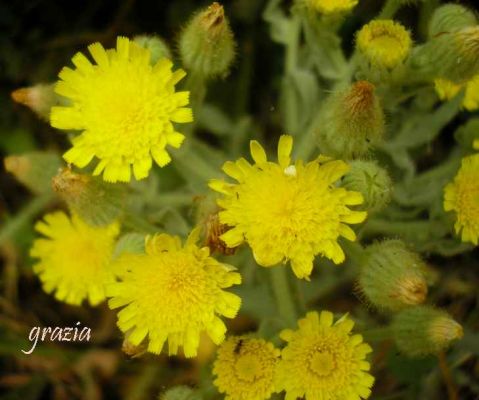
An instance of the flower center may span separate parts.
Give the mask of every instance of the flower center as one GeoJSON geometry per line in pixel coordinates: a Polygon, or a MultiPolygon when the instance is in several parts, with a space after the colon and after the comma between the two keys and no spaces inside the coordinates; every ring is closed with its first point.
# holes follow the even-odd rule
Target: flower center
{"type": "Polygon", "coordinates": [[[313,372],[322,377],[330,375],[335,367],[335,361],[333,355],[327,352],[317,352],[312,356],[310,363],[310,367],[313,372]]]}
{"type": "Polygon", "coordinates": [[[255,356],[251,354],[246,354],[239,357],[235,365],[236,371],[238,378],[246,381],[253,382],[261,373],[261,364],[255,356]]]}

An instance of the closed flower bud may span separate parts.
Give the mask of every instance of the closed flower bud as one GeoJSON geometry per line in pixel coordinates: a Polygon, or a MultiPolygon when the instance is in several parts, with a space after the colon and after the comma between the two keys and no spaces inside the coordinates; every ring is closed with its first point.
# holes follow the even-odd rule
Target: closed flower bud
{"type": "Polygon", "coordinates": [[[235,44],[233,35],[227,19],[224,14],[223,8],[219,3],[215,2],[206,9],[200,12],[191,19],[182,33],[180,39],[179,46],[181,57],[185,67],[195,73],[206,78],[227,75],[235,54],[235,44]]]}
{"type": "Polygon", "coordinates": [[[66,202],[73,214],[75,214],[91,225],[106,225],[118,218],[122,211],[125,197],[125,187],[121,184],[115,184],[104,182],[101,178],[75,173],[67,168],[63,168],[52,180],[52,185],[55,192],[66,202]]]}
{"type": "Polygon", "coordinates": [[[433,14],[429,24],[429,37],[432,38],[445,32],[452,32],[460,30],[464,28],[476,25],[477,21],[476,17],[472,11],[463,6],[458,4],[449,3],[441,6],[436,9],[433,14]]]}
{"type": "Polygon", "coordinates": [[[427,285],[424,273],[424,263],[417,254],[409,250],[401,240],[387,240],[369,246],[366,250],[359,276],[358,287],[361,295],[371,304],[380,310],[387,311],[397,311],[424,302],[427,294],[427,285]]]}
{"type": "Polygon", "coordinates": [[[133,41],[137,44],[146,49],[150,50],[151,56],[150,62],[154,66],[160,58],[167,58],[172,59],[171,52],[167,44],[163,40],[156,36],[140,35],[135,37],[133,41]]]}
{"type": "Polygon", "coordinates": [[[34,86],[16,89],[11,94],[12,99],[16,102],[27,106],[41,118],[48,121],[50,117],[50,113],[51,107],[60,104],[60,97],[54,93],[54,84],[38,84],[34,86]]]}
{"type": "Polygon", "coordinates": [[[17,180],[23,184],[34,193],[45,193],[51,191],[51,186],[50,181],[57,173],[62,164],[61,158],[58,154],[51,152],[42,152],[38,151],[17,155],[7,156],[4,160],[5,170],[14,175],[17,180]]]}
{"type": "Polygon", "coordinates": [[[169,389],[164,393],[159,396],[159,400],[200,400],[202,399],[201,395],[194,390],[187,386],[181,385],[183,386],[177,386],[169,389]]]}
{"type": "Polygon", "coordinates": [[[379,143],[383,136],[385,128],[383,111],[375,92],[375,86],[366,81],[358,81],[345,90],[332,95],[320,113],[318,128],[316,132],[319,147],[322,153],[339,158],[348,159],[364,155],[368,152],[371,147],[379,143]]]}
{"type": "Polygon", "coordinates": [[[436,309],[430,306],[418,306],[406,309],[397,314],[393,320],[392,327],[396,344],[399,350],[405,354],[412,357],[418,357],[432,354],[436,354],[445,349],[455,340],[462,338],[463,332],[462,326],[454,320],[444,311],[436,309]]]}
{"type": "Polygon", "coordinates": [[[479,73],[479,26],[473,26],[464,28],[460,30],[451,32],[445,32],[438,34],[432,38],[425,44],[417,48],[413,56],[411,57],[410,66],[412,74],[418,78],[429,80],[437,78],[445,79],[457,84],[465,83],[479,73]]]}
{"type": "Polygon", "coordinates": [[[360,192],[363,196],[365,209],[369,212],[379,211],[385,208],[391,199],[393,187],[391,179],[387,171],[378,165],[375,161],[355,160],[350,163],[350,169],[343,178],[342,182],[342,186],[349,190],[360,192]]]}

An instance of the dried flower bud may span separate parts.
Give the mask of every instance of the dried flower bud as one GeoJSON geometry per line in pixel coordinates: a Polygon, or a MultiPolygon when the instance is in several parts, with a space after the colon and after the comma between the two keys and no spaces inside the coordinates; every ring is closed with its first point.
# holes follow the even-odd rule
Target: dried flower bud
{"type": "Polygon", "coordinates": [[[469,27],[477,25],[477,19],[473,12],[464,6],[458,4],[448,3],[437,8],[432,15],[429,25],[429,37],[432,38],[445,32],[452,32],[460,30],[463,28],[469,27]]]}
{"type": "Polygon", "coordinates": [[[387,240],[383,242],[373,244],[366,249],[364,258],[359,277],[358,286],[361,295],[369,302],[380,310],[397,311],[410,306],[424,302],[427,294],[427,285],[424,273],[424,264],[419,255],[409,250],[401,240],[387,240]]]}
{"type": "Polygon", "coordinates": [[[210,214],[206,217],[205,224],[205,243],[207,247],[209,247],[211,252],[217,252],[221,254],[228,255],[232,255],[236,252],[236,248],[228,248],[224,241],[220,239],[220,236],[226,232],[231,228],[226,225],[219,222],[218,210],[217,212],[210,214]]]}
{"type": "Polygon", "coordinates": [[[182,33],[179,45],[180,53],[185,67],[195,73],[206,78],[227,75],[235,54],[235,45],[234,38],[227,19],[224,14],[223,6],[215,2],[206,9],[200,12],[191,19],[182,33]]]}
{"type": "Polygon", "coordinates": [[[140,46],[149,50],[151,54],[151,63],[152,65],[156,64],[159,59],[164,58],[172,58],[171,52],[168,46],[165,42],[157,36],[139,35],[134,38],[134,42],[140,46]]]}
{"type": "Polygon", "coordinates": [[[140,357],[145,354],[147,350],[147,346],[143,344],[138,345],[138,346],[134,345],[125,338],[122,344],[122,352],[131,357],[132,358],[136,358],[140,357]]]}
{"type": "Polygon", "coordinates": [[[99,178],[88,175],[78,174],[73,172],[68,168],[63,168],[52,180],[52,186],[55,192],[60,195],[67,204],[73,213],[77,214],[86,222],[92,225],[106,225],[118,218],[122,211],[125,194],[125,187],[121,184],[114,184],[106,182],[99,178]]]}
{"type": "Polygon", "coordinates": [[[194,390],[187,386],[178,386],[168,389],[167,391],[160,395],[159,400],[200,400],[202,399],[201,395],[194,390]]]}
{"type": "Polygon", "coordinates": [[[350,163],[350,169],[343,178],[342,182],[342,186],[349,190],[360,192],[363,196],[364,200],[364,205],[368,212],[372,212],[379,211],[385,208],[391,199],[393,189],[393,185],[390,176],[386,170],[373,161],[355,160],[350,163]]]}
{"type": "Polygon", "coordinates": [[[50,116],[50,111],[52,106],[59,104],[59,96],[54,93],[54,84],[37,84],[35,86],[17,89],[11,93],[12,99],[16,102],[24,105],[28,107],[33,111],[41,118],[48,121],[50,116]]]}
{"type": "Polygon", "coordinates": [[[5,170],[13,174],[17,180],[23,184],[34,193],[45,193],[51,190],[50,181],[57,173],[62,164],[61,158],[58,154],[51,152],[39,152],[26,153],[21,155],[14,155],[5,157],[4,162],[5,170]]]}
{"type": "Polygon", "coordinates": [[[379,143],[383,136],[385,128],[383,111],[376,95],[374,85],[366,81],[358,81],[345,90],[332,95],[320,113],[318,128],[316,132],[318,142],[321,152],[338,158],[349,159],[366,154],[371,147],[379,143]]]}
{"type": "Polygon", "coordinates": [[[451,318],[445,311],[439,310],[429,306],[416,306],[404,310],[397,314],[393,320],[392,327],[396,344],[399,350],[412,357],[425,356],[431,354],[436,354],[445,349],[455,340],[462,338],[463,332],[461,325],[451,318]]]}

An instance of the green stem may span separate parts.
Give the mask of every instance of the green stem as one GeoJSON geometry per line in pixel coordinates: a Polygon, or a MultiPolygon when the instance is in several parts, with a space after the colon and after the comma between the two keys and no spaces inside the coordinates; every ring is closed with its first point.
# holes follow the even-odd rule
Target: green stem
{"type": "Polygon", "coordinates": [[[270,273],[272,286],[280,317],[290,326],[293,326],[297,319],[297,314],[296,309],[287,275],[288,270],[285,266],[282,265],[271,268],[270,273]]]}
{"type": "Polygon", "coordinates": [[[400,1],[398,0],[387,0],[382,9],[377,19],[392,19],[401,6],[400,1]]]}
{"type": "Polygon", "coordinates": [[[391,326],[384,326],[386,327],[382,327],[368,330],[362,332],[362,336],[366,342],[377,342],[382,341],[389,340],[393,338],[393,332],[391,326]]]}
{"type": "Polygon", "coordinates": [[[52,200],[54,196],[52,192],[49,192],[35,197],[11,219],[7,222],[0,232],[0,245],[2,245],[6,240],[10,239],[16,235],[23,227],[30,223],[32,219],[36,217],[52,200]]]}

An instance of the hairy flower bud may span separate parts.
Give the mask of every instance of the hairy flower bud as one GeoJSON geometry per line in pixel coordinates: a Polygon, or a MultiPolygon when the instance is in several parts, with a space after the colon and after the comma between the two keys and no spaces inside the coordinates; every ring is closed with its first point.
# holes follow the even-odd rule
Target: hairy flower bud
{"type": "Polygon", "coordinates": [[[167,44],[162,39],[157,36],[143,35],[138,35],[132,40],[137,44],[144,48],[150,50],[151,56],[150,62],[154,66],[160,58],[167,58],[172,59],[171,52],[167,44]]]}
{"type": "Polygon", "coordinates": [[[451,32],[445,32],[438,34],[432,38],[425,44],[417,48],[410,61],[411,73],[417,77],[429,80],[437,78],[445,79],[457,84],[465,83],[479,73],[479,26],[473,26],[464,28],[460,30],[451,32]]]}
{"type": "Polygon", "coordinates": [[[452,32],[460,30],[464,28],[473,26],[477,24],[477,19],[473,12],[467,8],[459,4],[447,3],[437,8],[432,15],[429,25],[429,37],[432,38],[445,32],[452,32]]]}
{"type": "Polygon", "coordinates": [[[104,182],[101,178],[75,173],[68,168],[63,168],[52,180],[52,185],[55,192],[60,195],[70,208],[72,213],[76,214],[81,217],[84,221],[92,225],[106,225],[118,218],[122,211],[125,194],[125,189],[123,185],[104,182]]]}
{"type": "Polygon", "coordinates": [[[369,302],[380,310],[397,311],[410,306],[420,304],[425,300],[427,293],[427,285],[424,270],[424,264],[419,255],[407,249],[406,245],[401,240],[387,240],[382,242],[371,245],[366,249],[364,258],[359,275],[358,286],[361,295],[369,302]]]}
{"type": "Polygon", "coordinates": [[[463,334],[462,326],[455,321],[444,311],[436,309],[430,306],[416,306],[404,310],[397,314],[394,319],[392,324],[392,328],[396,344],[399,350],[405,354],[413,357],[424,356],[431,354],[436,354],[445,349],[455,340],[462,338],[463,334]]]}
{"type": "Polygon", "coordinates": [[[45,120],[49,120],[51,107],[59,104],[60,102],[59,96],[54,93],[54,84],[38,84],[34,86],[16,89],[11,94],[12,99],[16,102],[27,106],[41,118],[45,120]]]}
{"type": "Polygon", "coordinates": [[[62,164],[61,158],[58,154],[51,152],[31,152],[20,155],[14,155],[5,157],[4,162],[5,170],[14,175],[17,180],[23,184],[34,193],[45,193],[51,190],[50,181],[57,173],[62,164]]]}
{"type": "Polygon", "coordinates": [[[193,17],[187,25],[181,35],[179,45],[181,57],[185,67],[195,73],[207,78],[211,77],[227,75],[235,54],[235,45],[234,38],[227,19],[224,14],[223,6],[216,2],[193,17]]]}
{"type": "Polygon", "coordinates": [[[202,399],[201,395],[189,387],[182,385],[183,386],[178,386],[168,389],[167,391],[160,395],[159,400],[200,400],[202,399]]]}
{"type": "Polygon", "coordinates": [[[345,90],[332,95],[320,113],[318,128],[316,132],[318,144],[322,153],[339,158],[348,159],[365,155],[371,147],[379,143],[383,136],[385,128],[383,111],[378,98],[375,93],[375,86],[366,81],[358,81],[345,90]]]}
{"type": "Polygon", "coordinates": [[[387,171],[381,167],[374,161],[355,160],[350,163],[350,169],[343,178],[342,182],[342,186],[349,190],[360,192],[363,196],[365,209],[369,212],[379,211],[386,207],[391,199],[393,189],[393,185],[390,177],[387,171]]]}

